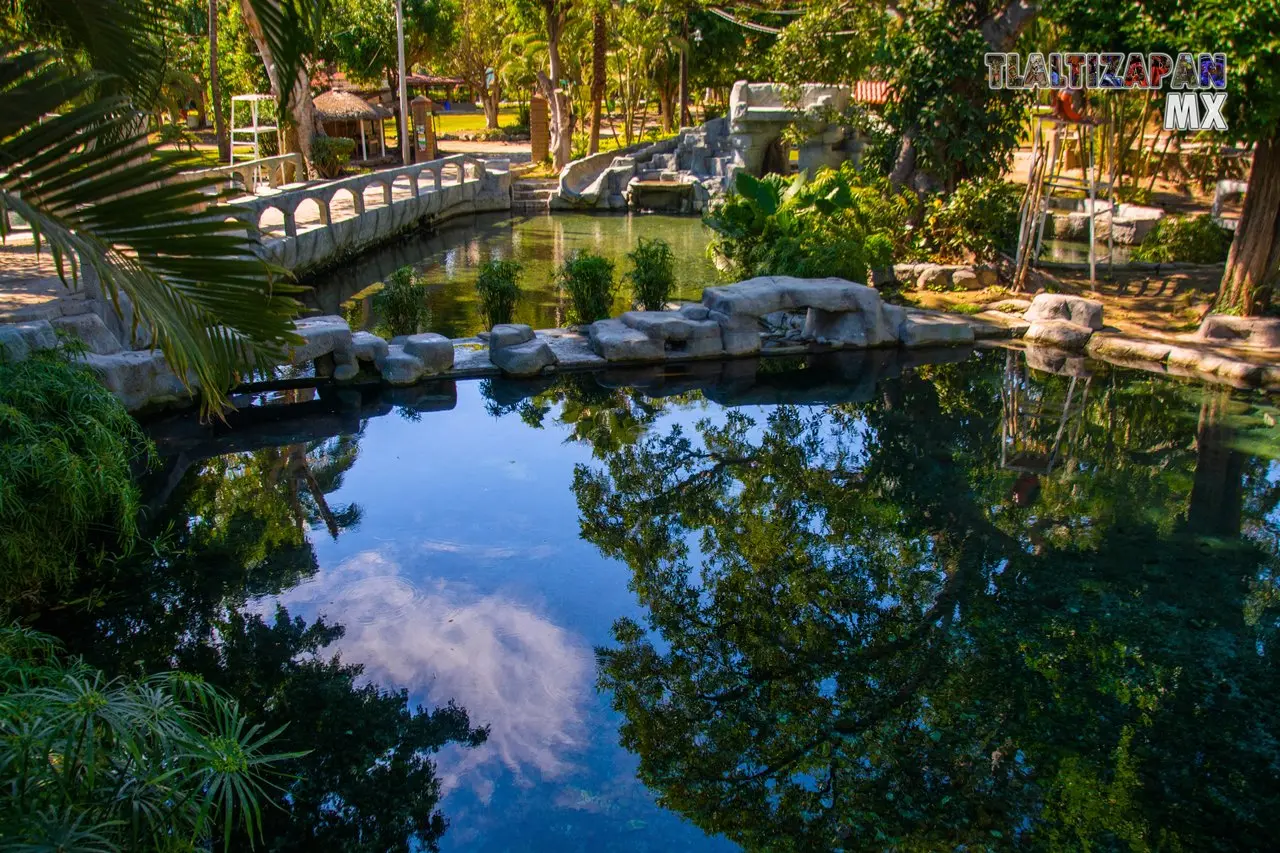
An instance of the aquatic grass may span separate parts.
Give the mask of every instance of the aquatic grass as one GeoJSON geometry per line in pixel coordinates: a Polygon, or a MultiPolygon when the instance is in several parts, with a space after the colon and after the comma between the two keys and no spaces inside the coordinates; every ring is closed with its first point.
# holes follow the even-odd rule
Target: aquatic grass
{"type": "Polygon", "coordinates": [[[476,287],[480,301],[480,310],[488,327],[512,322],[515,306],[521,295],[519,278],[523,268],[521,264],[512,260],[490,260],[481,267],[477,280],[476,287]]]}
{"type": "Polygon", "coordinates": [[[430,313],[426,301],[426,287],[418,280],[413,268],[404,266],[393,273],[374,297],[374,306],[389,337],[416,334],[429,322],[430,313]]]}
{"type": "Polygon", "coordinates": [[[585,249],[574,253],[556,273],[556,281],[569,294],[571,301],[570,313],[572,322],[585,324],[610,317],[614,296],[614,262],[585,249]]]}
{"type": "Polygon", "coordinates": [[[643,310],[660,311],[664,309],[675,286],[675,276],[674,272],[675,256],[669,243],[660,238],[650,240],[642,237],[634,250],[626,255],[634,267],[625,275],[631,285],[635,301],[643,310]]]}

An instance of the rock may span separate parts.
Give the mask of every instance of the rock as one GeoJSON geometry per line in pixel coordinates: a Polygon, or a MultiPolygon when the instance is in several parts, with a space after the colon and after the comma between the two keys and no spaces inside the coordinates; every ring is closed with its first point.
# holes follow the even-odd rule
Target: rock
{"type": "Polygon", "coordinates": [[[532,340],[527,342],[510,345],[490,350],[490,360],[507,374],[514,376],[532,376],[538,374],[546,367],[556,364],[557,359],[550,347],[545,341],[532,340]]]}
{"type": "Polygon", "coordinates": [[[887,313],[881,306],[871,314],[859,311],[841,312],[829,312],[814,308],[808,309],[804,326],[803,337],[809,339],[824,339],[841,343],[849,347],[863,348],[880,346],[898,342],[898,328],[901,324],[901,317],[887,313]]]}
{"type": "Polygon", "coordinates": [[[1096,358],[1126,362],[1143,362],[1160,363],[1165,361],[1172,348],[1170,344],[1107,334],[1093,334],[1086,347],[1087,354],[1096,358]]]}
{"type": "Polygon", "coordinates": [[[360,331],[352,334],[351,340],[352,346],[352,353],[357,360],[376,362],[387,355],[388,349],[388,343],[378,335],[365,331],[360,331]]]}
{"type": "Polygon", "coordinates": [[[522,324],[498,324],[491,329],[489,340],[489,347],[491,351],[521,344],[534,340],[534,332],[531,326],[522,324]]]}
{"type": "Polygon", "coordinates": [[[426,374],[436,374],[452,368],[454,357],[454,349],[451,339],[435,333],[421,333],[406,337],[402,345],[405,354],[415,357],[422,363],[426,374]]]}
{"type": "Polygon", "coordinates": [[[691,357],[703,357],[724,354],[720,324],[710,319],[693,320],[677,312],[662,312],[632,311],[623,313],[619,319],[625,325],[661,342],[665,354],[691,357]]]}
{"type": "Polygon", "coordinates": [[[916,282],[916,289],[944,290],[950,287],[952,282],[952,272],[946,268],[935,264],[927,264],[920,267],[916,282]]]}
{"type": "Polygon", "coordinates": [[[1103,306],[1101,302],[1072,295],[1041,293],[1036,295],[1023,317],[1033,324],[1042,320],[1063,320],[1095,330],[1103,329],[1103,306]]]}
{"type": "Polygon", "coordinates": [[[159,350],[139,350],[109,354],[87,353],[81,359],[121,401],[127,410],[136,411],[150,405],[188,399],[190,394],[159,350]]]}
{"type": "Polygon", "coordinates": [[[901,325],[900,338],[902,345],[907,348],[915,348],[931,346],[954,346],[974,343],[974,335],[972,327],[965,320],[951,316],[914,311],[908,313],[901,325]]]}
{"type": "Polygon", "coordinates": [[[1082,352],[1093,332],[1089,327],[1063,320],[1046,319],[1033,322],[1025,332],[1024,339],[1029,342],[1053,347],[1074,352],[1082,352]]]}
{"type": "Polygon", "coordinates": [[[1191,347],[1171,347],[1166,364],[1172,369],[1179,369],[1204,375],[1219,377],[1234,385],[1242,386],[1252,386],[1260,383],[1263,377],[1263,366],[1202,351],[1191,347]]]}
{"type": "Polygon", "coordinates": [[[589,328],[589,339],[592,350],[610,362],[645,361],[662,361],[665,356],[665,349],[662,341],[653,339],[641,331],[634,329],[615,319],[595,321],[589,328]]]}
{"type": "Polygon", "coordinates": [[[709,314],[709,310],[705,306],[694,303],[690,303],[681,306],[678,310],[680,314],[691,320],[698,321],[706,320],[709,314]]]}
{"type": "Polygon", "coordinates": [[[1257,348],[1280,348],[1280,318],[1258,317],[1241,317],[1218,314],[1211,314],[1206,317],[1195,336],[1203,340],[1257,348]]]}
{"type": "Polygon", "coordinates": [[[303,344],[293,347],[289,354],[291,363],[297,365],[304,364],[329,353],[351,351],[353,335],[347,323],[342,317],[335,315],[328,315],[295,320],[295,330],[304,340],[303,344]]]}
{"type": "Polygon", "coordinates": [[[30,355],[30,348],[24,336],[12,325],[0,326],[0,361],[11,362],[19,362],[25,360],[30,355]]]}
{"type": "Polygon", "coordinates": [[[54,329],[70,334],[84,343],[89,352],[106,355],[121,352],[123,347],[103,321],[101,317],[93,313],[60,317],[51,321],[51,325],[54,329]]]}
{"type": "Polygon", "coordinates": [[[893,273],[896,281],[905,282],[914,282],[918,274],[918,265],[914,264],[895,264],[893,267],[893,273]]]}
{"type": "Polygon", "coordinates": [[[359,374],[359,368],[357,364],[353,362],[336,364],[333,373],[333,380],[340,382],[345,382],[353,379],[359,374]]]}
{"type": "Polygon", "coordinates": [[[391,344],[386,355],[382,357],[377,366],[384,381],[393,385],[407,385],[414,384],[422,378],[426,371],[424,364],[420,359],[406,352],[403,345],[397,344],[391,344]]]}
{"type": "Polygon", "coordinates": [[[16,329],[31,350],[39,350],[54,349],[59,345],[57,335],[49,321],[39,320],[14,324],[8,328],[16,329]]]}
{"type": "Polygon", "coordinates": [[[1030,300],[1015,298],[1010,298],[987,304],[983,310],[1022,314],[1032,305],[1030,300]]]}
{"type": "Polygon", "coordinates": [[[974,267],[974,271],[978,278],[980,287],[984,289],[998,286],[1000,282],[999,271],[992,266],[982,265],[974,267]]]}
{"type": "Polygon", "coordinates": [[[879,293],[873,288],[838,278],[806,279],[783,276],[753,278],[735,284],[704,289],[702,302],[709,310],[730,317],[747,316],[758,318],[775,311],[814,308],[830,311],[864,310],[865,306],[880,303],[879,293]]]}
{"type": "Polygon", "coordinates": [[[954,289],[959,289],[969,291],[979,290],[984,287],[977,273],[971,269],[966,269],[962,268],[953,272],[951,278],[951,284],[954,289]]]}

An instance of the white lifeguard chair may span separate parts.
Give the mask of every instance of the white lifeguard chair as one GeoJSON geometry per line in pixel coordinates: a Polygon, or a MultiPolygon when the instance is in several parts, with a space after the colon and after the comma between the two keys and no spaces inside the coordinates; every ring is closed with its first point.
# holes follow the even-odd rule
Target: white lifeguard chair
{"type": "Polygon", "coordinates": [[[261,160],[262,139],[274,137],[276,143],[274,153],[281,154],[279,122],[277,116],[274,96],[267,94],[244,94],[231,97],[230,161],[233,165],[237,159],[248,160],[261,160]],[[248,124],[238,124],[238,118],[242,121],[247,120],[248,124]]]}

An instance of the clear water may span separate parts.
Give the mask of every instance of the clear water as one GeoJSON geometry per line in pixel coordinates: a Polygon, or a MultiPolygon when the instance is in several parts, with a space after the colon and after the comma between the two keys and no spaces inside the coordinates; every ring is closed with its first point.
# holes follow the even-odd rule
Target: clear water
{"type": "MultiPolygon", "coordinates": [[[[359,681],[407,691],[411,705],[455,702],[490,733],[479,747],[444,746],[414,785],[439,781],[442,851],[911,850],[1269,850],[1280,827],[1280,679],[1277,664],[1280,443],[1274,406],[1262,398],[1113,369],[1075,378],[1029,371],[1020,353],[994,350],[950,364],[890,352],[694,366],[678,373],[646,372],[425,386],[382,399],[310,399],[301,418],[241,425],[229,432],[179,420],[153,428],[166,461],[154,498],[188,555],[163,562],[46,618],[74,649],[117,671],[175,660],[238,693],[252,713],[269,713],[316,673],[289,671],[291,655],[363,665],[359,681]],[[275,646],[323,617],[346,634],[275,646]],[[301,623],[271,622],[279,605],[301,623]]],[[[325,729],[347,688],[294,701],[292,731],[321,767],[374,727],[364,711],[325,729]]],[[[359,764],[338,789],[352,826],[413,786],[367,780],[359,764]]],[[[314,831],[270,812],[268,849],[339,849],[298,835],[314,831]]]]}
{"type": "Polygon", "coordinates": [[[566,326],[567,298],[554,281],[554,271],[575,251],[586,248],[613,261],[619,285],[615,307],[619,312],[630,308],[630,294],[622,277],[631,267],[625,256],[643,238],[663,238],[671,244],[676,258],[677,298],[698,299],[704,287],[718,282],[718,275],[706,251],[712,234],[697,218],[654,214],[590,214],[572,213],[513,215],[502,212],[447,221],[430,235],[414,236],[392,246],[362,256],[360,260],[309,282],[315,289],[308,297],[313,308],[347,317],[353,328],[377,330],[379,322],[373,299],[380,283],[399,267],[412,266],[427,286],[430,317],[422,329],[457,338],[484,330],[474,288],[479,268],[488,260],[513,259],[524,265],[521,285],[525,292],[513,319],[539,329],[566,326]]]}

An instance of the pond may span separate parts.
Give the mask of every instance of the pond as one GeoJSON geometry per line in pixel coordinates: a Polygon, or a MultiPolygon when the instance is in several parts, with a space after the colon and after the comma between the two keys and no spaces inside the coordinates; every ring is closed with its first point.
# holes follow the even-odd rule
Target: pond
{"type": "Polygon", "coordinates": [[[438,841],[443,851],[712,851],[742,849],[1269,849],[1280,826],[1280,674],[1275,653],[1280,485],[1278,411],[1263,398],[1099,366],[1095,375],[1059,376],[1029,370],[1020,351],[986,350],[951,364],[891,351],[696,365],[681,370],[432,384],[381,398],[309,399],[304,419],[246,424],[229,432],[178,420],[153,427],[166,464],[154,496],[173,556],[147,558],[136,575],[70,592],[81,605],[46,614],[44,626],[108,671],[148,671],[175,662],[233,691],[253,714],[290,721],[288,748],[313,750],[291,808],[266,810],[268,849],[333,850],[343,838],[438,841]],[[400,698],[362,685],[405,691],[409,706],[444,710],[411,723],[400,698]],[[363,772],[370,755],[383,755],[379,773],[363,772]],[[449,826],[422,818],[434,805],[449,826]]]}
{"type": "MultiPolygon", "coordinates": [[[[315,290],[307,297],[311,305],[325,313],[344,315],[354,329],[377,330],[379,321],[372,296],[380,283],[399,267],[412,266],[427,286],[430,317],[421,331],[434,331],[450,337],[465,337],[487,329],[479,314],[475,286],[479,268],[489,260],[516,259],[523,267],[521,285],[525,292],[513,319],[539,329],[566,326],[567,299],[554,280],[554,272],[574,251],[587,249],[614,261],[618,280],[631,268],[625,256],[642,239],[663,238],[672,246],[676,259],[677,298],[698,300],[704,287],[720,281],[707,252],[712,233],[696,217],[649,214],[591,214],[563,212],[551,214],[488,214],[447,221],[431,234],[419,235],[363,256],[358,261],[308,282],[315,290]]],[[[614,315],[630,308],[627,286],[620,285],[614,315]]]]}

